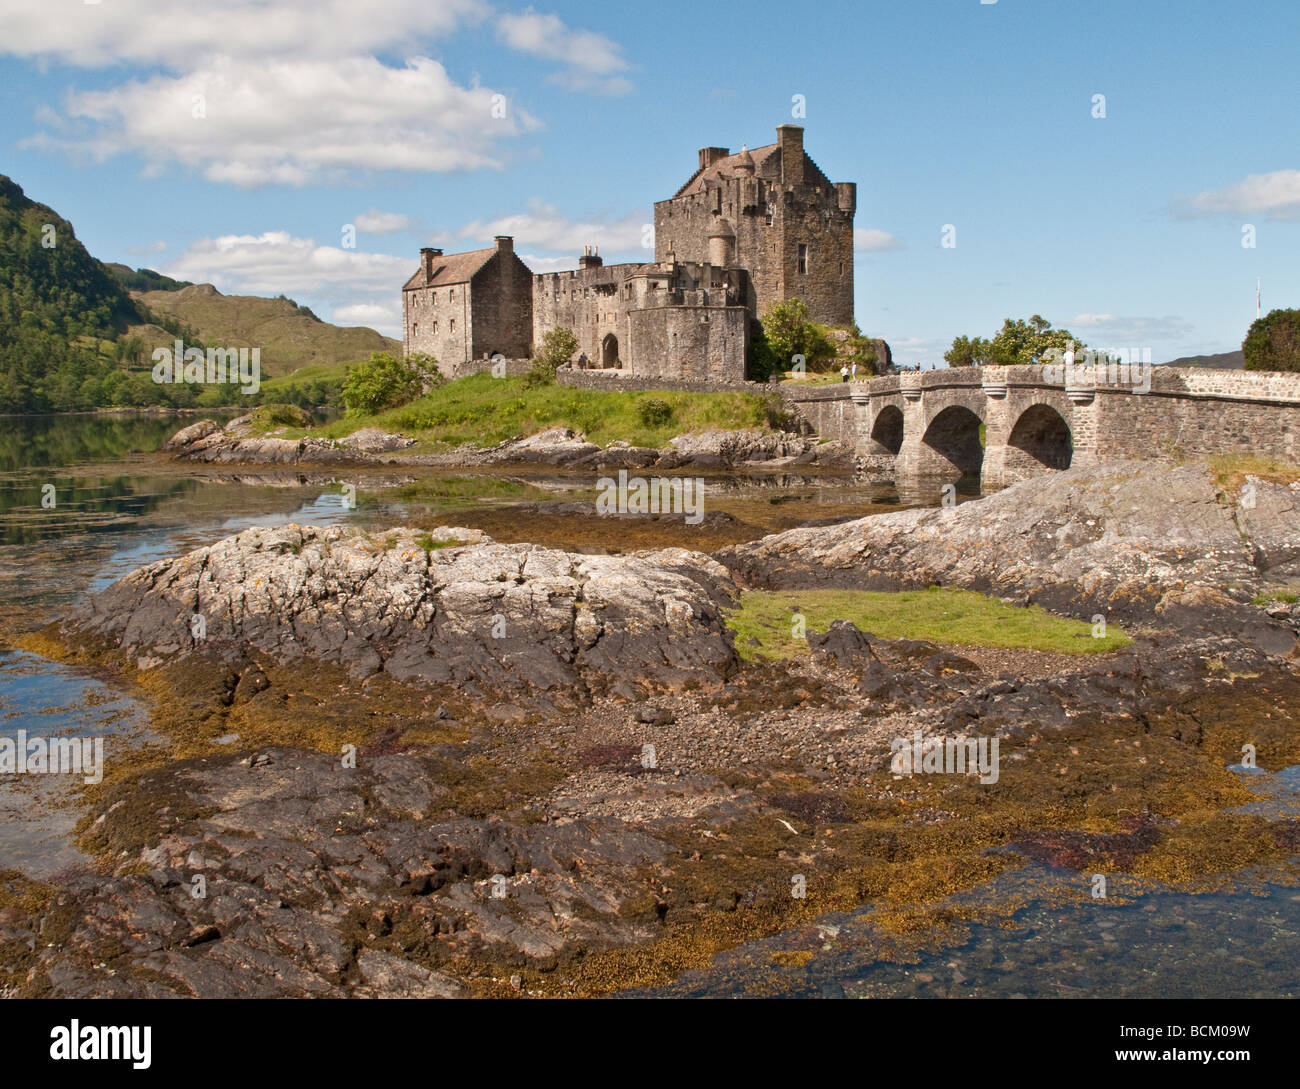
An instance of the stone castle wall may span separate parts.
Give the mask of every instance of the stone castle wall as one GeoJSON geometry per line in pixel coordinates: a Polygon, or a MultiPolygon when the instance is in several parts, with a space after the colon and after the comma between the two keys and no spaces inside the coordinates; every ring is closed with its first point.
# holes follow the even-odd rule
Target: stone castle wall
{"type": "Polygon", "coordinates": [[[832,184],[803,152],[802,129],[784,125],[778,131],[780,152],[763,161],[756,171],[709,179],[705,189],[656,203],[654,213],[656,260],[731,262],[748,270],[751,286],[747,302],[759,317],[771,304],[797,297],[807,303],[814,321],[845,326],[853,321],[853,222],[856,209],[856,187],[851,183],[832,184]],[[733,237],[729,242],[716,237],[719,230],[729,230],[733,237]],[[801,269],[799,246],[806,247],[801,269]]]}

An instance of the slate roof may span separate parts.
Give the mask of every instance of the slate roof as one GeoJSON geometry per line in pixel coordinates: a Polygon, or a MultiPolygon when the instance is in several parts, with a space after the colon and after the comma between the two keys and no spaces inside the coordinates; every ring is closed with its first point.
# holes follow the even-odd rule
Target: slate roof
{"type": "Polygon", "coordinates": [[[433,276],[427,283],[424,278],[422,257],[421,265],[404,286],[404,290],[425,287],[436,287],[469,282],[487,263],[499,251],[494,247],[485,249],[435,257],[433,259],[433,276]]]}

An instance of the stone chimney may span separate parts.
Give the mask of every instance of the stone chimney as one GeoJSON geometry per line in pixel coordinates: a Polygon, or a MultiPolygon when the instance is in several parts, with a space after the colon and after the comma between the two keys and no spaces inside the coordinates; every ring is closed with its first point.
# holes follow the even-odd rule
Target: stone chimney
{"type": "Polygon", "coordinates": [[[431,281],[435,264],[435,259],[443,256],[443,250],[440,248],[421,248],[421,264],[426,282],[431,281]]]}
{"type": "Polygon", "coordinates": [[[720,147],[707,147],[699,149],[699,169],[705,169],[720,159],[727,157],[730,153],[728,148],[720,147]]]}
{"type": "Polygon", "coordinates": [[[781,154],[782,180],[785,185],[799,185],[804,183],[804,158],[803,139],[804,129],[800,126],[783,124],[777,127],[777,136],[781,154]]]}
{"type": "Polygon", "coordinates": [[[513,236],[495,236],[495,243],[497,252],[505,255],[509,255],[513,254],[513,236]]]}
{"type": "Polygon", "coordinates": [[[581,269],[598,268],[603,266],[603,259],[599,256],[597,247],[593,246],[584,247],[584,252],[580,259],[579,264],[581,269]]]}

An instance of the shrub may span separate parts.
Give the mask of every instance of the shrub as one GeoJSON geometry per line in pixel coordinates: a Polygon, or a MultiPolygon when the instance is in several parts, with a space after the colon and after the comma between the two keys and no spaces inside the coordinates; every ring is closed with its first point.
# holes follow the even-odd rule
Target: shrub
{"type": "Polygon", "coordinates": [[[568,328],[558,327],[546,332],[534,358],[534,365],[525,376],[525,388],[533,388],[543,385],[554,384],[558,367],[568,362],[579,347],[576,336],[568,328]]]}
{"type": "Polygon", "coordinates": [[[1248,370],[1275,371],[1300,371],[1300,309],[1277,309],[1252,323],[1243,343],[1244,367],[1248,370]]]}
{"type": "Polygon", "coordinates": [[[311,415],[302,408],[292,404],[282,403],[271,403],[258,406],[253,412],[251,422],[254,427],[264,430],[281,426],[300,428],[310,427],[313,421],[311,415]]]}
{"type": "Polygon", "coordinates": [[[668,424],[673,416],[673,407],[665,401],[657,398],[652,398],[641,401],[638,406],[638,415],[642,424],[648,427],[658,427],[668,424]]]}
{"type": "Polygon", "coordinates": [[[350,414],[368,414],[405,404],[422,394],[423,380],[420,372],[389,354],[376,352],[369,361],[349,370],[342,384],[342,399],[350,414]]]}

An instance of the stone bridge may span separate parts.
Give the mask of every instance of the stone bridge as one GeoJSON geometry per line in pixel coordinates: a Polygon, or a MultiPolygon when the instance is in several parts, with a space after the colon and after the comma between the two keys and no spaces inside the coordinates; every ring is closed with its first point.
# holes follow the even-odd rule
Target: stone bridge
{"type": "Polygon", "coordinates": [[[806,406],[793,399],[823,434],[854,444],[859,454],[893,458],[898,475],[960,476],[979,473],[984,483],[1004,485],[1047,471],[1117,459],[1224,453],[1254,454],[1300,463],[1300,374],[1230,371],[1196,368],[1079,368],[1065,375],[1062,368],[1038,366],[993,366],[908,372],[821,390],[806,406]]]}

